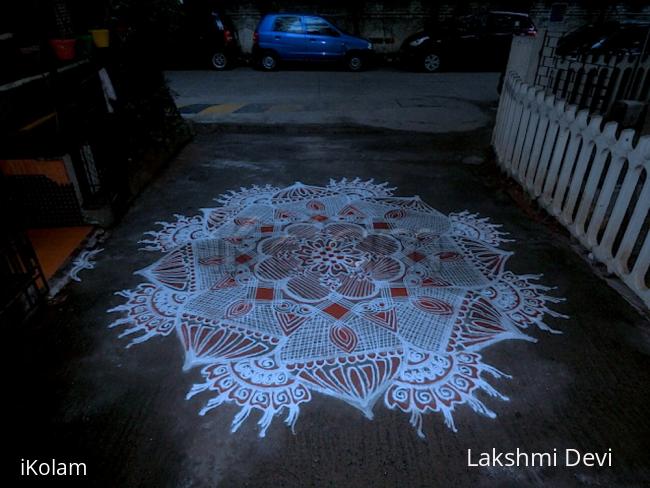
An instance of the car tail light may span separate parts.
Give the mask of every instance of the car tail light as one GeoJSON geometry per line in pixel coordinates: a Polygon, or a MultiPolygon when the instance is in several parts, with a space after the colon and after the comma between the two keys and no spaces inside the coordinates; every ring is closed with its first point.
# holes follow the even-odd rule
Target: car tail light
{"type": "Polygon", "coordinates": [[[259,40],[259,34],[256,30],[253,35],[253,44],[256,45],[258,44],[259,40]]]}
{"type": "Polygon", "coordinates": [[[223,36],[224,34],[224,39],[225,43],[229,43],[232,42],[233,38],[233,36],[230,30],[224,30],[223,36]]]}
{"type": "Polygon", "coordinates": [[[528,29],[526,33],[526,36],[531,37],[536,37],[537,33],[537,30],[533,28],[529,29],[528,29]]]}

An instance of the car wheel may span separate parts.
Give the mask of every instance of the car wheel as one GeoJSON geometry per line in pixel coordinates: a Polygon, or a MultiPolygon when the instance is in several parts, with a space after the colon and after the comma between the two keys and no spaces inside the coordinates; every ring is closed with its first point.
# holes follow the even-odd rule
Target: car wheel
{"type": "Polygon", "coordinates": [[[356,72],[361,71],[365,68],[365,63],[363,57],[359,54],[350,54],[347,58],[346,64],[349,71],[356,72]]]}
{"type": "Polygon", "coordinates": [[[426,72],[431,73],[436,72],[440,70],[441,62],[439,55],[435,53],[428,53],[423,56],[422,63],[422,69],[426,72]]]}
{"type": "Polygon", "coordinates": [[[216,70],[226,70],[229,66],[229,60],[225,53],[218,51],[213,54],[211,59],[211,63],[212,67],[216,70]]]}
{"type": "Polygon", "coordinates": [[[265,71],[273,71],[277,69],[278,64],[278,60],[277,56],[273,53],[265,53],[260,57],[259,62],[259,67],[265,71]]]}

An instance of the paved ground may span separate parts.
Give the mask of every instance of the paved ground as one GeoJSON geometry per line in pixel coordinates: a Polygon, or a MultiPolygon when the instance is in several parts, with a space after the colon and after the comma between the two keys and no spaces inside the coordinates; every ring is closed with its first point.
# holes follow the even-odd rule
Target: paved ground
{"type": "Polygon", "coordinates": [[[474,130],[489,123],[490,114],[485,111],[486,105],[495,99],[498,73],[443,73],[434,75],[385,69],[356,73],[324,71],[283,71],[268,73],[256,71],[249,68],[239,68],[229,72],[182,71],[168,72],[167,77],[176,97],[177,104],[186,117],[198,122],[286,124],[287,123],[361,125],[424,132],[439,132],[474,130]]]}
{"type": "MultiPolygon", "coordinates": [[[[16,473],[19,458],[53,458],[88,462],[90,478],[78,486],[223,487],[516,487],[532,486],[641,487],[650,484],[650,420],[647,414],[650,401],[649,323],[591,271],[565,241],[515,203],[491,165],[462,164],[471,156],[483,156],[489,143],[490,126],[463,132],[433,134],[342,126],[317,129],[298,126],[278,128],[246,125],[226,128],[206,126],[160,177],[141,195],[108,240],[95,269],[82,272],[83,283],[70,285],[41,322],[29,327],[5,331],[5,356],[9,359],[7,399],[11,407],[5,429],[5,445],[11,446],[10,469],[16,473]],[[255,422],[247,422],[235,435],[228,432],[236,408],[224,406],[203,417],[196,415],[204,399],[184,400],[188,387],[199,380],[199,371],[182,372],[182,353],[176,340],[153,340],[127,350],[108,325],[113,318],[105,310],[122,302],[112,292],[133,287],[142,280],[131,273],[149,264],[154,255],[137,251],[142,234],[177,213],[191,215],[213,204],[212,198],[230,189],[257,184],[288,185],[297,180],[321,185],[331,178],[357,177],[391,182],[401,196],[416,194],[444,213],[468,209],[502,224],[516,241],[505,246],[515,252],[508,267],[518,273],[544,273],[544,282],[558,287],[554,293],[568,299],[555,309],[570,316],[571,320],[549,319],[549,325],[564,332],[561,336],[530,330],[540,342],[507,341],[483,350],[485,361],[514,377],[492,382],[511,402],[481,397],[499,416],[490,421],[463,405],[455,414],[457,434],[446,428],[440,415],[425,416],[426,440],[419,439],[404,414],[378,407],[373,421],[343,402],[319,396],[302,409],[295,436],[279,420],[272,424],[265,439],[258,438],[255,422]],[[466,451],[494,449],[533,452],[570,448],[599,452],[612,448],[614,464],[612,468],[467,468],[466,451]]],[[[459,96],[460,84],[452,84],[440,96],[459,96]]],[[[470,100],[488,101],[477,89],[470,100]]],[[[232,92],[223,101],[235,98],[232,92]]]]}

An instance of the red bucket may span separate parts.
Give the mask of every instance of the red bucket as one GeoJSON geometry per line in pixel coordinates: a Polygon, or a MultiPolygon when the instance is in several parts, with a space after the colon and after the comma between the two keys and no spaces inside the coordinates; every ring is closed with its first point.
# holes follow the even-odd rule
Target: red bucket
{"type": "Polygon", "coordinates": [[[62,61],[69,61],[75,59],[75,47],[76,39],[53,39],[49,41],[57,58],[62,61]]]}

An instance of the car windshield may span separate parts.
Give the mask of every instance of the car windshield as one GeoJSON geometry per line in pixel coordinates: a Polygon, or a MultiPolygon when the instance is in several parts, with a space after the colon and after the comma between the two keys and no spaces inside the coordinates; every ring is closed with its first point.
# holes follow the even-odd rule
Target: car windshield
{"type": "Polygon", "coordinates": [[[341,28],[339,24],[329,17],[322,17],[341,34],[350,36],[354,36],[355,35],[351,33],[345,29],[341,28]]]}
{"type": "Polygon", "coordinates": [[[559,47],[563,47],[567,49],[573,49],[585,46],[591,46],[596,43],[609,36],[619,28],[619,23],[605,23],[603,24],[588,24],[569,32],[569,33],[562,37],[559,43],[559,47]]]}
{"type": "Polygon", "coordinates": [[[324,36],[335,37],[339,36],[339,32],[333,27],[325,20],[319,17],[305,17],[305,25],[306,33],[310,35],[315,35],[324,36]]]}
{"type": "Polygon", "coordinates": [[[640,52],[644,45],[650,26],[641,24],[639,25],[625,25],[617,32],[609,37],[598,43],[598,47],[615,50],[624,49],[636,52],[640,52]]]}
{"type": "Polygon", "coordinates": [[[273,31],[279,32],[294,33],[302,33],[302,26],[301,22],[300,17],[296,16],[280,16],[275,19],[273,26],[273,31]]]}
{"type": "Polygon", "coordinates": [[[480,30],[481,30],[484,25],[484,20],[477,16],[471,15],[466,16],[462,16],[454,18],[443,24],[443,27],[453,30],[460,34],[475,33],[480,30]]]}

